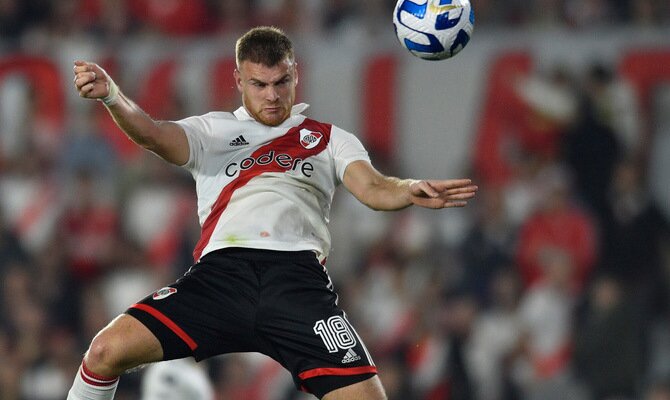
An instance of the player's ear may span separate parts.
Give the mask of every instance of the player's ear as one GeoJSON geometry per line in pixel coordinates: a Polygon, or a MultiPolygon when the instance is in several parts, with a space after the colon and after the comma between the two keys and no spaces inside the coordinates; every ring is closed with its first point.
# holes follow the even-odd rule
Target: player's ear
{"type": "Polygon", "coordinates": [[[298,75],[299,77],[298,70],[298,66],[297,62],[294,62],[294,77],[293,81],[294,87],[297,86],[298,82],[298,75]]]}
{"type": "Polygon", "coordinates": [[[239,92],[241,92],[243,91],[241,74],[237,68],[235,68],[233,72],[235,83],[239,92]]]}

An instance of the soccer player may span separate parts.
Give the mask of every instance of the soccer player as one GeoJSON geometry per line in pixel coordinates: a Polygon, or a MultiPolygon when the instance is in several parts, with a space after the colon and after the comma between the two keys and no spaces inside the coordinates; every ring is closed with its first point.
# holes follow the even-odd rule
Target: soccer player
{"type": "Polygon", "coordinates": [[[334,189],[341,183],[360,201],[374,210],[397,210],[413,205],[436,209],[465,206],[478,188],[468,180],[410,180],[384,176],[371,165],[367,153],[355,136],[331,124],[316,121],[301,115],[308,105],[294,103],[298,74],[292,43],[282,30],[259,26],[242,35],[236,43],[236,69],[232,72],[244,105],[233,112],[214,112],[173,122],[153,120],[121,92],[109,75],[95,63],[74,61],[74,83],[81,97],[100,100],[129,139],[171,163],[186,168],[195,178],[201,235],[194,252],[195,263],[181,279],[136,303],[99,332],[92,341],[70,391],[68,400],[112,399],[121,373],[144,363],[190,357],[200,360],[216,355],[233,352],[260,352],[273,358],[292,374],[296,387],[324,399],[385,399],[385,394],[368,350],[339,305],[324,265],[331,244],[327,226],[334,189]]]}

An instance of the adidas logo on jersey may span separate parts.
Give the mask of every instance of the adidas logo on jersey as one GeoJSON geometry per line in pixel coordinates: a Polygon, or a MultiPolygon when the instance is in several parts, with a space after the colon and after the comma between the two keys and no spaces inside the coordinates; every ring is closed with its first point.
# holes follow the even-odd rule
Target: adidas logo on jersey
{"type": "Polygon", "coordinates": [[[249,144],[242,135],[241,135],[236,138],[232,140],[229,144],[231,146],[240,146],[249,145],[249,144]]]}
{"type": "Polygon", "coordinates": [[[340,362],[344,364],[353,362],[361,359],[361,357],[352,349],[348,349],[344,357],[340,362]]]}

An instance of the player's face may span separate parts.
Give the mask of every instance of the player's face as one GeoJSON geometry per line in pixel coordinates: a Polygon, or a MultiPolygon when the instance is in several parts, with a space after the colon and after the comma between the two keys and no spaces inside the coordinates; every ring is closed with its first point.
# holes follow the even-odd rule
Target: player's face
{"type": "Polygon", "coordinates": [[[271,67],[258,63],[243,61],[234,74],[238,90],[241,92],[244,106],[251,116],[256,120],[268,126],[277,126],[289,117],[295,100],[295,88],[297,84],[297,71],[295,63],[287,59],[271,67]]]}

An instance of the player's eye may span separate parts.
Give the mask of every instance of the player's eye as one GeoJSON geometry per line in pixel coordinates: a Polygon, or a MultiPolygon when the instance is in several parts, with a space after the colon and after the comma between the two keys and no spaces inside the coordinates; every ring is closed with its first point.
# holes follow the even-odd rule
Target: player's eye
{"type": "Polygon", "coordinates": [[[280,80],[275,84],[278,86],[282,86],[288,84],[291,80],[291,78],[290,77],[286,77],[280,80]]]}

